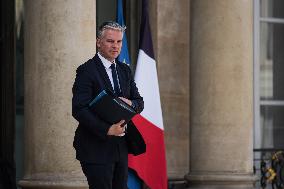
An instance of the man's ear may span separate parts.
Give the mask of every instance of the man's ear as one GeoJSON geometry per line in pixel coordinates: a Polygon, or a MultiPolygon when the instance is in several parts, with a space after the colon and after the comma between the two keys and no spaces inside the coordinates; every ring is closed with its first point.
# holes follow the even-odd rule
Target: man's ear
{"type": "Polygon", "coordinates": [[[100,47],[100,42],[101,42],[99,38],[97,38],[96,41],[97,47],[100,47]]]}

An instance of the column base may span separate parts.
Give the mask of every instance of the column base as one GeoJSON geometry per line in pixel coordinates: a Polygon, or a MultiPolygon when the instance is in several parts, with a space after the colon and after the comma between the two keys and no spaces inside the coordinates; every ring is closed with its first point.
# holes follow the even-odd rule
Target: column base
{"type": "Polygon", "coordinates": [[[18,185],[23,189],[89,189],[88,184],[86,179],[80,176],[74,177],[66,177],[55,175],[49,176],[51,175],[45,175],[37,176],[33,175],[33,176],[26,177],[19,181],[18,185]]]}
{"type": "Polygon", "coordinates": [[[259,178],[255,175],[251,174],[229,174],[203,174],[189,173],[189,174],[185,176],[185,178],[188,182],[188,189],[251,189],[255,188],[255,183],[258,179],[259,178]]]}

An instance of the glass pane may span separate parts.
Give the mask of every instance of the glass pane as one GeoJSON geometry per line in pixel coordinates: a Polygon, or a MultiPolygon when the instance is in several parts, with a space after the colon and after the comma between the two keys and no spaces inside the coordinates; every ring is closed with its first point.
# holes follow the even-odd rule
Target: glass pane
{"type": "Polygon", "coordinates": [[[260,13],[261,17],[269,17],[280,18],[284,18],[284,1],[282,0],[260,0],[260,13]]]}
{"type": "Polygon", "coordinates": [[[262,106],[260,107],[261,115],[260,126],[258,134],[260,136],[256,136],[257,141],[256,142],[258,147],[263,148],[269,148],[284,149],[284,115],[284,107],[278,106],[262,106]]]}
{"type": "Polygon", "coordinates": [[[284,24],[275,24],[261,23],[260,28],[260,96],[261,100],[284,100],[284,58],[284,24]]]}
{"type": "Polygon", "coordinates": [[[101,25],[103,22],[108,21],[116,21],[116,17],[117,1],[115,0],[106,0],[108,1],[102,0],[96,0],[96,22],[97,26],[101,25]]]}

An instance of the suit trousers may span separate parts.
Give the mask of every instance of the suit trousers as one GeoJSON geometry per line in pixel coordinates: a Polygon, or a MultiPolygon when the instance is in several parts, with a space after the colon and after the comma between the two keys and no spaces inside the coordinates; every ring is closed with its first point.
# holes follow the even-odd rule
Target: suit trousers
{"type": "Polygon", "coordinates": [[[127,189],[128,166],[128,159],[126,158],[120,158],[119,160],[112,163],[106,164],[100,164],[84,162],[80,162],[83,172],[85,175],[87,179],[89,187],[89,189],[127,189]]]}

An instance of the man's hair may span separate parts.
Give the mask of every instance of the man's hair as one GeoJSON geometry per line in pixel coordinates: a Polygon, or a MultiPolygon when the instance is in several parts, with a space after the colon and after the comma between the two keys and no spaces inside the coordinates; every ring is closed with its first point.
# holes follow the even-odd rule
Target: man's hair
{"type": "Polygon", "coordinates": [[[122,33],[126,30],[126,26],[122,26],[116,22],[112,21],[108,21],[106,22],[105,22],[101,25],[99,27],[97,33],[97,38],[101,38],[101,35],[102,37],[104,31],[108,29],[117,30],[122,32],[122,33]]]}

